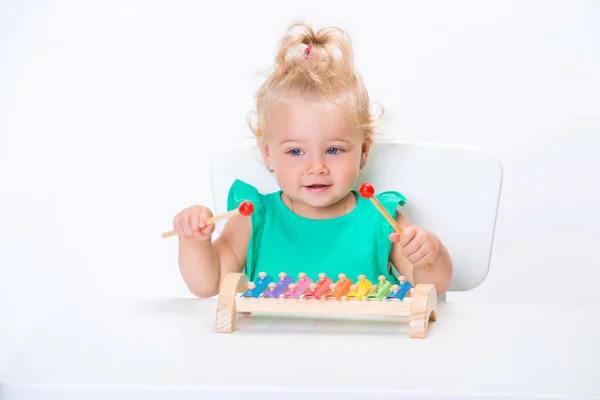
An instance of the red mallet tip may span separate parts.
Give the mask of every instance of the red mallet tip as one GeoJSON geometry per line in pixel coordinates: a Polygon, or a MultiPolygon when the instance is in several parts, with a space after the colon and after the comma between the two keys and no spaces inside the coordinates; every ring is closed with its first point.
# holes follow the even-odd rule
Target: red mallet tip
{"type": "Polygon", "coordinates": [[[245,201],[240,204],[239,209],[240,214],[244,216],[248,216],[252,214],[254,210],[254,208],[253,204],[249,201],[245,201]]]}
{"type": "Polygon", "coordinates": [[[370,198],[374,195],[375,191],[373,186],[369,183],[364,182],[366,183],[361,184],[359,188],[359,192],[362,197],[366,198],[370,198]]]}

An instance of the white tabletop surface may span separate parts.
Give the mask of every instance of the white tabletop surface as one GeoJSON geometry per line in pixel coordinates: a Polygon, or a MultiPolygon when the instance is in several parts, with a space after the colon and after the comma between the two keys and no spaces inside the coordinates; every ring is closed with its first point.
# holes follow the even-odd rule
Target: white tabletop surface
{"type": "Polygon", "coordinates": [[[472,305],[452,302],[440,304],[438,321],[432,323],[427,339],[408,338],[407,324],[392,318],[336,318],[261,314],[238,317],[233,334],[215,334],[215,299],[208,299],[156,299],[117,301],[82,306],[76,311],[70,310],[35,335],[17,351],[0,376],[2,400],[25,399],[134,399],[213,399],[230,398],[263,399],[270,394],[273,398],[304,399],[311,394],[321,398],[363,399],[374,395],[377,399],[461,399],[466,398],[559,399],[600,398],[600,312],[583,306],[505,305],[472,305]]]}

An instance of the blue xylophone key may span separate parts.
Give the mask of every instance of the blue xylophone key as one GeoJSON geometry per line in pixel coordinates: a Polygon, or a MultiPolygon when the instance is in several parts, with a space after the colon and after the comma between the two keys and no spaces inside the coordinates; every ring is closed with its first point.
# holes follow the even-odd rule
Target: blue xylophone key
{"type": "Polygon", "coordinates": [[[396,293],[396,298],[400,300],[403,300],[406,295],[410,290],[412,287],[411,283],[407,281],[401,285],[399,290],[397,294],[396,293]]]}
{"type": "Polygon", "coordinates": [[[267,288],[269,283],[273,281],[272,277],[261,271],[258,278],[255,283],[255,289],[250,289],[243,293],[240,297],[251,297],[258,298],[261,293],[267,288]]]}

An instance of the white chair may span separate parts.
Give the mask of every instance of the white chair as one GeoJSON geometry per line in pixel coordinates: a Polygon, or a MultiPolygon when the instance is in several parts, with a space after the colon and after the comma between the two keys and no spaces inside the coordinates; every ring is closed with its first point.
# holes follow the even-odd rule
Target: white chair
{"type": "MultiPolygon", "coordinates": [[[[392,142],[374,143],[366,168],[362,170],[357,186],[364,182],[371,182],[377,193],[388,190],[397,190],[408,198],[403,212],[411,222],[421,226],[439,236],[448,248],[454,263],[454,275],[449,291],[466,291],[475,288],[486,278],[489,268],[502,180],[502,169],[499,160],[486,151],[473,147],[392,142]]],[[[279,190],[274,174],[267,172],[256,145],[248,145],[227,152],[214,160],[211,169],[211,182],[216,215],[226,212],[228,190],[233,181],[237,178],[256,186],[260,192],[265,193],[279,190]]],[[[216,235],[221,232],[225,221],[217,223],[216,235]]]]}

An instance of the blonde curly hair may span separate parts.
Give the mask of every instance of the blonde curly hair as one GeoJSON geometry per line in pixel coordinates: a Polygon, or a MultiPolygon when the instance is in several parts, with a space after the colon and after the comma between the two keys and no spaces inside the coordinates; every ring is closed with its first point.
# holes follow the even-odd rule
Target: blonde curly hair
{"type": "Polygon", "coordinates": [[[257,140],[264,139],[268,130],[267,124],[269,111],[271,106],[302,95],[315,93],[319,95],[318,105],[327,102],[334,105],[344,104],[348,106],[354,125],[363,129],[366,138],[371,142],[376,132],[376,124],[383,114],[383,107],[377,117],[372,113],[369,95],[361,76],[354,70],[354,58],[351,40],[345,31],[337,27],[324,27],[315,33],[311,27],[305,23],[294,23],[289,27],[281,40],[274,67],[256,93],[256,124],[249,118],[248,123],[257,140]]]}

